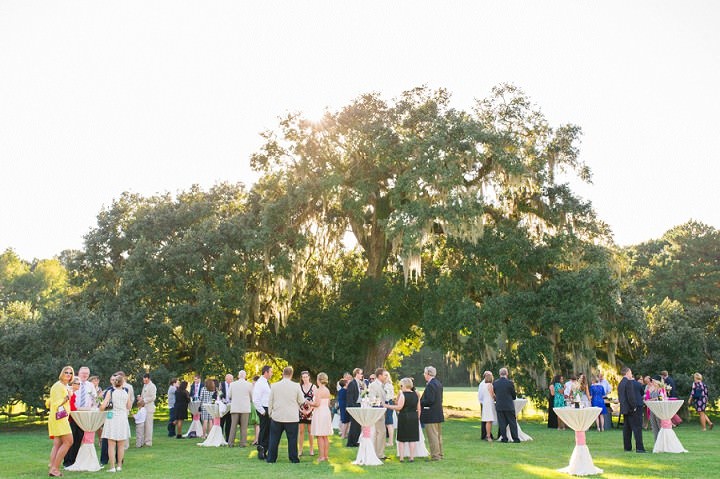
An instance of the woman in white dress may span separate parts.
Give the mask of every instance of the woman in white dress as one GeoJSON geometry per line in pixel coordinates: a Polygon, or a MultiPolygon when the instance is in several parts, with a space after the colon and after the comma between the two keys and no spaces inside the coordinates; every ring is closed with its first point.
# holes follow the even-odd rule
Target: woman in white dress
{"type": "Polygon", "coordinates": [[[484,380],[479,384],[478,391],[478,399],[482,407],[481,416],[481,421],[485,423],[487,441],[492,442],[492,424],[497,420],[495,408],[495,395],[493,387],[493,374],[489,371],[484,371],[484,380]]]}
{"type": "Polygon", "coordinates": [[[107,472],[114,472],[121,471],[124,457],[125,443],[130,437],[130,429],[128,419],[128,412],[132,406],[133,399],[123,387],[124,383],[124,377],[119,375],[115,375],[110,379],[114,388],[106,392],[100,409],[107,412],[103,428],[102,437],[108,440],[108,449],[110,468],[107,472]],[[117,449],[117,464],[115,463],[116,453],[117,449]]]}

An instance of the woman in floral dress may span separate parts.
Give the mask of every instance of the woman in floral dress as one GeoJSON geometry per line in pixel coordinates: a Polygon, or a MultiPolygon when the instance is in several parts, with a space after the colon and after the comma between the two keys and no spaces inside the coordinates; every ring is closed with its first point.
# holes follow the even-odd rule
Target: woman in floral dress
{"type": "Polygon", "coordinates": [[[705,431],[708,426],[712,431],[714,425],[707,416],[705,412],[708,401],[708,391],[707,387],[703,382],[703,376],[699,373],[695,373],[690,398],[690,403],[694,406],[700,417],[701,430],[705,431]]]}

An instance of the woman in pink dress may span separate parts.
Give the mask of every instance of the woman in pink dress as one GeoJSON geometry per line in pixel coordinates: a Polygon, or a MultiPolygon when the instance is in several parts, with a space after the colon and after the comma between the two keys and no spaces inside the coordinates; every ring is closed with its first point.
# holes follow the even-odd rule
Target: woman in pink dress
{"type": "Polygon", "coordinates": [[[318,386],[312,400],[309,403],[314,409],[310,426],[310,434],[317,439],[319,453],[318,462],[324,461],[328,461],[329,445],[329,436],[333,435],[332,422],[330,408],[330,392],[327,387],[328,377],[326,373],[322,372],[317,375],[316,381],[318,386]]]}

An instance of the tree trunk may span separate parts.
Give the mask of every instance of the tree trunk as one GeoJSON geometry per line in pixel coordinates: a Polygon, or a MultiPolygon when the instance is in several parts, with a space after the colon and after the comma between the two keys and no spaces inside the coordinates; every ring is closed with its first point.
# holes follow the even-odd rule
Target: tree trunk
{"type": "Polygon", "coordinates": [[[369,374],[374,372],[377,367],[385,367],[385,362],[397,342],[398,338],[394,338],[388,335],[387,335],[380,338],[371,340],[367,346],[367,350],[364,363],[365,367],[365,377],[369,376],[369,374]]]}

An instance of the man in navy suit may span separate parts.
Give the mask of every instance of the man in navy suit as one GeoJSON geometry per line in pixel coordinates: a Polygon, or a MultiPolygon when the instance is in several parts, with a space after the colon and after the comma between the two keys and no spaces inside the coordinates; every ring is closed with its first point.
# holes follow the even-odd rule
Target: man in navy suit
{"type": "Polygon", "coordinates": [[[201,376],[196,374],[194,377],[194,381],[190,388],[189,394],[192,401],[199,401],[200,392],[205,388],[201,380],[201,376]]]}
{"type": "Polygon", "coordinates": [[[436,377],[436,369],[432,366],[427,366],[424,370],[424,377],[427,382],[425,389],[420,400],[421,410],[420,421],[425,427],[430,448],[430,456],[431,460],[439,460],[443,458],[443,454],[442,433],[441,426],[444,421],[443,404],[443,386],[436,377]]]}
{"type": "MultiPolygon", "coordinates": [[[[346,401],[347,407],[359,407],[360,395],[364,385],[363,378],[363,370],[359,368],[355,368],[353,371],[353,379],[351,379],[347,386],[346,401]]],[[[361,431],[361,426],[350,414],[350,426],[347,438],[347,447],[359,447],[359,438],[361,431]]]]}
{"type": "Polygon", "coordinates": [[[502,367],[499,371],[499,378],[493,383],[493,387],[495,394],[495,403],[498,421],[500,442],[508,442],[507,433],[508,425],[513,442],[518,443],[520,442],[517,429],[517,420],[515,412],[514,400],[516,399],[516,393],[513,382],[508,379],[508,370],[502,367]]]}
{"type": "Polygon", "coordinates": [[[623,377],[618,386],[618,399],[620,403],[620,413],[624,415],[623,434],[624,451],[632,452],[632,444],[631,439],[634,434],[637,453],[645,453],[642,436],[642,395],[642,387],[633,377],[631,369],[624,366],[621,370],[623,377]]]}

